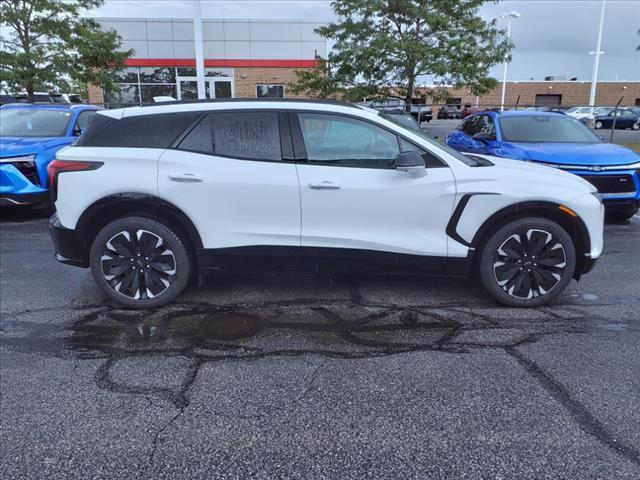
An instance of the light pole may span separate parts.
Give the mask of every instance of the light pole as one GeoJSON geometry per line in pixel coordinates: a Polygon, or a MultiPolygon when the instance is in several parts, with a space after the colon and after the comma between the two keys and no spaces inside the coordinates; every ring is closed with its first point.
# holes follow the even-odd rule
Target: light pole
{"type": "MultiPolygon", "coordinates": [[[[506,86],[507,72],[508,62],[506,57],[504,62],[503,77],[502,86],[501,105],[500,110],[504,111],[505,98],[506,92],[506,86]]],[[[502,14],[499,18],[508,18],[507,33],[507,39],[510,39],[512,22],[513,19],[520,17],[520,13],[514,11],[510,11],[512,12],[502,14]]]]}
{"type": "Polygon", "coordinates": [[[204,59],[203,45],[202,18],[200,1],[194,0],[193,3],[193,14],[194,36],[196,68],[198,99],[206,99],[205,84],[204,59]]]}
{"type": "Polygon", "coordinates": [[[602,0],[598,34],[596,50],[588,53],[594,56],[594,61],[592,79],[591,83],[589,100],[590,114],[592,117],[594,109],[599,63],[600,56],[605,53],[601,49],[603,26],[606,1],[602,0]]]}

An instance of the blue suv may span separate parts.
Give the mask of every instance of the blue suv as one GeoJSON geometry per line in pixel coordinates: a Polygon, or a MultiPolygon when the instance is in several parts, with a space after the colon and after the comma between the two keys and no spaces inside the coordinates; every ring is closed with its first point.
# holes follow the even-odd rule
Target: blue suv
{"type": "Polygon", "coordinates": [[[473,114],[464,119],[456,130],[447,136],[446,143],[459,151],[533,162],[561,169],[580,176],[594,185],[601,194],[608,216],[620,220],[629,218],[637,213],[640,205],[640,155],[628,148],[605,142],[580,122],[564,114],[551,112],[509,111],[504,112],[489,110],[473,114]]]}
{"type": "Polygon", "coordinates": [[[74,142],[87,125],[89,118],[100,108],[88,105],[42,105],[14,103],[0,106],[0,206],[36,206],[48,209],[50,205],[48,191],[47,167],[59,149],[74,142]]]}

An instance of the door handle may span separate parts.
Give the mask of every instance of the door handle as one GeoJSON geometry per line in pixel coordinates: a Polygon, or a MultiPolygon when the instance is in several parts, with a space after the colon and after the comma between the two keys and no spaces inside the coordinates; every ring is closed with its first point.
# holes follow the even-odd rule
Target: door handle
{"type": "Polygon", "coordinates": [[[309,183],[309,188],[316,190],[336,190],[340,189],[340,186],[332,182],[328,181],[321,181],[323,182],[315,183],[309,183]]]}
{"type": "Polygon", "coordinates": [[[197,183],[203,181],[203,177],[201,177],[191,173],[175,173],[173,174],[169,174],[168,178],[172,181],[186,183],[197,183]]]}

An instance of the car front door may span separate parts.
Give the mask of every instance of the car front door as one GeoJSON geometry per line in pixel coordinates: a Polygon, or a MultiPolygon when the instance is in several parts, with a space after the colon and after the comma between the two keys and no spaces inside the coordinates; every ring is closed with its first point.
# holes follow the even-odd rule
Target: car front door
{"type": "Polygon", "coordinates": [[[334,114],[300,112],[290,116],[297,156],[304,159],[298,163],[302,209],[302,245],[306,247],[322,247],[411,254],[438,257],[438,262],[447,255],[446,225],[451,215],[455,196],[455,183],[450,169],[440,160],[389,130],[359,118],[334,114]],[[408,150],[415,150],[422,154],[428,167],[423,177],[395,169],[395,160],[399,153],[408,150]]]}
{"type": "Polygon", "coordinates": [[[187,214],[199,232],[205,249],[259,246],[300,246],[300,199],[298,181],[286,114],[264,110],[213,112],[202,116],[196,124],[160,156],[158,178],[160,196],[187,214]]]}

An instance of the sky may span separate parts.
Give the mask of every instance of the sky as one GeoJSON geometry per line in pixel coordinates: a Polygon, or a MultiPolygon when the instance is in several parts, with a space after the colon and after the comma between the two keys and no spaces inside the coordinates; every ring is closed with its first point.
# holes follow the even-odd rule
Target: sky
{"type": "MultiPolygon", "coordinates": [[[[602,0],[506,0],[498,3],[488,2],[481,8],[481,15],[488,20],[500,17],[502,13],[515,11],[521,16],[513,21],[511,38],[515,45],[508,71],[508,80],[540,80],[549,75],[561,76],[589,81],[592,75],[593,57],[588,52],[596,50],[597,34],[602,0]]],[[[640,53],[635,50],[640,44],[640,0],[607,0],[601,50],[605,52],[600,59],[598,80],[640,80],[640,53]]],[[[335,19],[329,1],[311,0],[286,0],[282,1],[262,0],[202,0],[202,18],[215,19],[303,19],[311,21],[330,21],[335,19]]],[[[172,0],[107,0],[103,6],[89,15],[97,17],[181,18],[191,18],[192,2],[172,0]]],[[[497,65],[492,72],[493,76],[501,79],[502,67],[497,65]]],[[[506,19],[499,19],[499,24],[506,29],[506,19]]]]}

